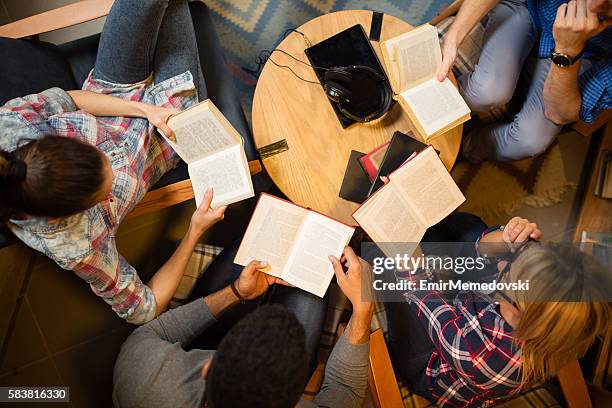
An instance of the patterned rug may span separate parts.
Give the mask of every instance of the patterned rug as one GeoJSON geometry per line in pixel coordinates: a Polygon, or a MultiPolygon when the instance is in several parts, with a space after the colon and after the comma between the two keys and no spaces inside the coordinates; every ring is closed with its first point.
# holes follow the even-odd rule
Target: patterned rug
{"type": "Polygon", "coordinates": [[[510,214],[521,205],[528,205],[534,207],[546,207],[561,201],[564,193],[575,188],[575,184],[568,181],[565,173],[560,146],[556,141],[545,153],[535,158],[512,162],[487,162],[477,165],[461,162],[456,165],[452,172],[453,178],[466,197],[466,201],[458,210],[478,214],[486,223],[500,215],[510,214]]]}
{"type": "Polygon", "coordinates": [[[393,15],[413,25],[418,25],[428,21],[452,1],[449,0],[278,0],[204,0],[213,13],[213,19],[228,61],[229,68],[233,74],[248,118],[250,119],[251,105],[257,78],[242,69],[254,69],[256,65],[255,61],[261,50],[274,48],[282,39],[283,32],[290,28],[296,28],[317,16],[340,10],[355,9],[372,9],[393,15]]]}

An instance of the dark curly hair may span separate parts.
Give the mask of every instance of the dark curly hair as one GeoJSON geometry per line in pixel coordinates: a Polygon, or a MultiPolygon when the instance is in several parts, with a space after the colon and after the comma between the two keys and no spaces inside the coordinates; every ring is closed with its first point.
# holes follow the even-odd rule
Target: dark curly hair
{"type": "Polygon", "coordinates": [[[293,408],[299,400],[307,381],[308,359],[304,329],[295,316],[288,310],[278,305],[264,305],[248,315],[238,323],[229,331],[220,344],[213,359],[206,383],[205,397],[209,407],[222,408],[293,408]]]}

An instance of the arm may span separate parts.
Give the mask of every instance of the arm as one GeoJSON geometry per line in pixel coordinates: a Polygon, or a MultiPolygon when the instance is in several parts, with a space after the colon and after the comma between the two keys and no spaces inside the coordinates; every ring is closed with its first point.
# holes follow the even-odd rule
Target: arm
{"type": "MultiPolygon", "coordinates": [[[[578,0],[561,5],[558,9],[553,28],[553,36],[555,40],[555,51],[575,58],[582,52],[588,39],[600,33],[610,25],[610,20],[600,21],[596,13],[589,10],[586,0],[578,0]]],[[[543,96],[545,108],[545,114],[548,119],[557,124],[564,124],[573,122],[579,119],[579,115],[582,103],[578,80],[580,69],[580,60],[570,66],[562,68],[553,63],[550,69],[544,85],[543,96]]]]}
{"type": "Polygon", "coordinates": [[[166,123],[170,116],[178,112],[178,109],[161,107],[136,101],[132,101],[112,96],[84,90],[67,91],[77,108],[85,111],[95,116],[107,116],[111,117],[115,116],[145,118],[155,126],[163,131],[164,135],[170,138],[174,138],[174,134],[166,123]]]}
{"type": "Polygon", "coordinates": [[[193,214],[189,228],[185,236],[176,250],[170,258],[155,274],[148,283],[149,288],[154,292],[156,304],[156,316],[166,309],[179,284],[189,260],[199,239],[205,231],[217,222],[223,219],[226,207],[222,207],[215,209],[209,208],[213,198],[213,192],[210,188],[206,193],[200,206],[193,214]]]}
{"type": "Polygon", "coordinates": [[[442,45],[442,63],[438,75],[438,80],[442,81],[447,77],[448,73],[453,65],[457,55],[457,50],[466,36],[474,27],[500,0],[465,0],[462,4],[451,26],[444,37],[442,45]]]}
{"type": "Polygon", "coordinates": [[[313,400],[316,405],[326,406],[361,407],[365,395],[367,386],[369,365],[368,359],[370,326],[373,312],[373,306],[370,299],[362,299],[362,265],[361,261],[350,248],[346,248],[344,254],[349,270],[345,273],[339,260],[330,255],[330,260],[333,265],[338,284],[353,306],[353,312],[345,331],[336,344],[330,356],[326,367],[324,380],[320,391],[313,400]]]}

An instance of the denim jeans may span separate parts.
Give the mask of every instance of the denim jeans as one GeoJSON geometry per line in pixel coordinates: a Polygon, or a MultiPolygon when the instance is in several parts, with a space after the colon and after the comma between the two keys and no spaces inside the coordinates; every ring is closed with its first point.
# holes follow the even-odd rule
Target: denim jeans
{"type": "Polygon", "coordinates": [[[499,160],[518,160],[542,153],[554,140],[562,127],[547,119],[544,112],[543,89],[551,63],[549,59],[540,59],[530,54],[538,38],[538,33],[531,20],[525,0],[503,0],[489,13],[484,35],[482,52],[473,72],[466,74],[459,78],[459,90],[472,111],[485,112],[505,105],[512,100],[513,107],[510,113],[514,116],[507,122],[499,122],[483,125],[464,136],[463,154],[469,161],[478,162],[489,158],[499,160]]]}
{"type": "MultiPolygon", "coordinates": [[[[407,383],[411,391],[427,398],[427,378],[425,372],[428,363],[434,350],[434,346],[426,329],[407,302],[390,302],[384,304],[388,323],[389,349],[395,370],[398,376],[407,383]]],[[[470,252],[475,252],[473,244],[487,227],[479,217],[464,213],[455,213],[428,229],[421,244],[424,253],[436,253],[436,243],[454,242],[466,244],[460,247],[461,254],[466,256],[470,252]]]]}
{"type": "MultiPolygon", "coordinates": [[[[238,304],[223,313],[214,325],[209,328],[188,347],[192,348],[214,350],[228,331],[242,318],[262,304],[271,303],[282,305],[292,312],[305,329],[306,337],[306,344],[309,355],[309,374],[313,373],[317,365],[317,350],[327,311],[327,297],[322,298],[299,289],[280,285],[274,285],[269,288],[267,293],[257,299],[238,304]]],[[[237,251],[237,246],[223,250],[217,257],[197,282],[191,297],[192,300],[206,296],[224,288],[239,277],[243,267],[232,263],[237,251]]]]}
{"type": "Polygon", "coordinates": [[[199,60],[198,47],[193,24],[187,0],[116,0],[107,18],[102,32],[93,74],[94,78],[121,84],[129,84],[143,81],[153,73],[155,83],[171,78],[188,70],[192,73],[200,101],[207,98],[207,91],[199,60]]]}

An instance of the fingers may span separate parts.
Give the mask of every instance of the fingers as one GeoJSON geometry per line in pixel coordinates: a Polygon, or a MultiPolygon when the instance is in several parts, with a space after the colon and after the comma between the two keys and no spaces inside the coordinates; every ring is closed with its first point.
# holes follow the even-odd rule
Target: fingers
{"type": "Polygon", "coordinates": [[[571,1],[567,3],[567,8],[565,16],[565,19],[566,23],[570,25],[574,23],[576,16],[577,4],[575,0],[571,1]]]}
{"type": "Polygon", "coordinates": [[[537,229],[537,225],[534,223],[526,223],[523,227],[522,231],[520,232],[515,240],[515,242],[520,243],[527,241],[531,234],[533,232],[537,229]]]}
{"type": "Polygon", "coordinates": [[[346,259],[348,263],[349,268],[356,266],[360,264],[360,260],[358,256],[356,255],[351,247],[346,247],[343,252],[343,254],[346,259]]]}
{"type": "Polygon", "coordinates": [[[209,209],[214,196],[214,192],[212,188],[213,187],[209,187],[205,193],[202,200],[199,208],[208,209],[209,209]]]}
{"type": "Polygon", "coordinates": [[[452,62],[449,57],[444,56],[439,70],[437,74],[437,78],[439,82],[443,82],[447,77],[450,70],[451,64],[452,66],[452,62]]]}
{"type": "Polygon", "coordinates": [[[343,281],[347,278],[343,270],[342,265],[338,259],[335,256],[329,255],[328,258],[332,264],[336,277],[338,281],[343,281]]]}
{"type": "Polygon", "coordinates": [[[387,184],[389,182],[389,178],[386,176],[380,176],[380,180],[385,184],[387,184]]]}
{"type": "Polygon", "coordinates": [[[567,10],[567,3],[565,3],[558,7],[555,21],[561,23],[565,21],[565,18],[567,10]]]}
{"type": "Polygon", "coordinates": [[[219,218],[223,218],[225,212],[228,207],[229,206],[225,205],[214,209],[213,212],[214,215],[219,218]]]}
{"type": "Polygon", "coordinates": [[[537,229],[530,234],[530,238],[536,240],[540,240],[543,234],[541,230],[539,228],[535,228],[537,229]]]}
{"type": "Polygon", "coordinates": [[[163,134],[166,138],[174,142],[176,142],[176,136],[173,130],[164,122],[160,122],[157,126],[157,127],[163,134]]]}
{"type": "Polygon", "coordinates": [[[281,285],[291,287],[296,287],[296,286],[280,278],[271,277],[273,278],[273,282],[270,283],[272,283],[281,285]]]}

